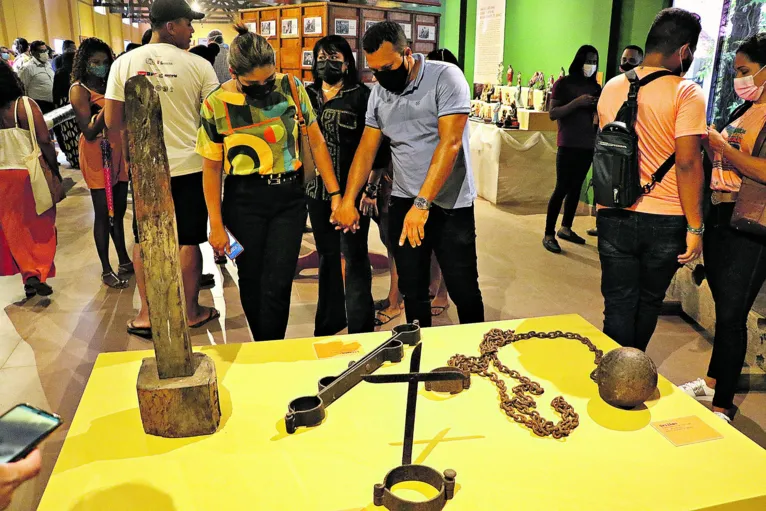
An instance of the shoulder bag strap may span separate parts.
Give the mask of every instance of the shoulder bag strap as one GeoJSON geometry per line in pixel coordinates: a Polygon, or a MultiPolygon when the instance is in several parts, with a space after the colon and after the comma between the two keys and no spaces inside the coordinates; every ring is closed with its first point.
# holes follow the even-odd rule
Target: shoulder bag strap
{"type": "Polygon", "coordinates": [[[754,145],[752,155],[757,157],[766,158],[766,140],[766,123],[761,130],[758,136],[754,145]]]}
{"type": "Polygon", "coordinates": [[[287,78],[289,82],[292,96],[296,109],[296,116],[298,121],[301,128],[305,127],[306,123],[302,111],[302,105],[296,84],[295,79],[292,74],[286,74],[287,78]]]}
{"type": "Polygon", "coordinates": [[[23,97],[24,105],[28,121],[29,129],[31,136],[33,151],[35,153],[39,152],[39,147],[36,134],[35,123],[30,103],[28,97],[23,97]]]}
{"type": "Polygon", "coordinates": [[[744,115],[753,105],[753,103],[748,101],[744,103],[735,109],[730,116],[726,122],[726,126],[721,126],[720,129],[722,129],[731,124],[744,115]]]}
{"type": "MultiPolygon", "coordinates": [[[[662,180],[673,167],[675,163],[676,156],[673,152],[660,167],[652,174],[650,183],[643,186],[643,190],[645,194],[649,194],[656,184],[662,181],[662,180]]],[[[666,70],[662,70],[650,74],[639,80],[639,86],[642,87],[660,78],[673,75],[672,71],[666,70]]]]}

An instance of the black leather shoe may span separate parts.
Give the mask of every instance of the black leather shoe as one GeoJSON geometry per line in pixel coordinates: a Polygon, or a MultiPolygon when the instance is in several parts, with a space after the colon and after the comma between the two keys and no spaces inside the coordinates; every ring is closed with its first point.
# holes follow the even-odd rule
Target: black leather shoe
{"type": "Polygon", "coordinates": [[[543,238],[543,245],[545,249],[551,252],[559,255],[562,251],[558,243],[555,238],[543,238]]]}
{"type": "Polygon", "coordinates": [[[589,229],[586,231],[589,236],[592,236],[597,237],[598,235],[597,227],[592,229],[589,229]]]}
{"type": "Polygon", "coordinates": [[[562,239],[569,242],[582,245],[586,244],[586,240],[579,236],[574,231],[570,231],[570,234],[566,234],[560,230],[557,234],[558,238],[562,239]]]}

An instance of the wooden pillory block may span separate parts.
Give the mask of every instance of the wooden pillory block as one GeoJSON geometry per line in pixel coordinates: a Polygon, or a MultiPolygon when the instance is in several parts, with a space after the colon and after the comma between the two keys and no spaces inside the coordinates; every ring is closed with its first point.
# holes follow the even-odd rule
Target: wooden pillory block
{"type": "Polygon", "coordinates": [[[170,186],[170,175],[165,147],[160,99],[151,82],[144,76],[136,76],[127,80],[125,110],[135,206],[155,353],[155,358],[144,359],[138,377],[137,390],[142,422],[146,433],[165,437],[184,437],[215,433],[220,421],[220,413],[215,366],[212,360],[204,354],[192,352],[186,314],[175,217],[170,186]]]}

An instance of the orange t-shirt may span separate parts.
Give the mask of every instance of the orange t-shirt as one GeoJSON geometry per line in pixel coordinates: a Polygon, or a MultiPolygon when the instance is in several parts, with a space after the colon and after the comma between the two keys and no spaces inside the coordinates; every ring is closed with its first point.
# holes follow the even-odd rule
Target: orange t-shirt
{"type": "MultiPolygon", "coordinates": [[[[755,104],[741,117],[725,128],[721,133],[723,137],[733,147],[751,156],[757,139],[766,121],[766,104],[755,104]]],[[[716,152],[714,157],[711,189],[716,191],[737,192],[741,189],[742,175],[728,159],[723,158],[721,153],[716,152]]]]}
{"type": "MultiPolygon", "coordinates": [[[[666,76],[658,79],[640,88],[638,98],[638,115],[635,129],[639,139],[639,165],[642,184],[650,183],[652,174],[675,152],[675,139],[687,136],[707,134],[705,98],[701,88],[694,82],[675,76],[666,76]]],[[[674,166],[650,193],[641,197],[629,210],[645,213],[667,215],[683,215],[674,166]]],[[[627,98],[630,83],[625,75],[619,75],[608,82],[604,88],[598,104],[599,123],[601,128],[615,119],[619,110],[627,98]]],[[[644,67],[635,70],[639,78],[663,69],[644,67]]]]}

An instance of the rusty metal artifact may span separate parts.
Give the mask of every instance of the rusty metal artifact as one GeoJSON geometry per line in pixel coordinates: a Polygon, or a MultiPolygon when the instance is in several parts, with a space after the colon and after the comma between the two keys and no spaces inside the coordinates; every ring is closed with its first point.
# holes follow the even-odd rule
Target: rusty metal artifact
{"type": "MultiPolygon", "coordinates": [[[[579,424],[579,416],[571,405],[561,396],[556,397],[550,404],[562,419],[555,424],[541,416],[532,395],[541,395],[545,392],[541,385],[502,364],[498,355],[499,349],[514,342],[534,338],[550,339],[563,338],[577,340],[584,344],[594,355],[594,362],[597,366],[602,362],[603,352],[587,338],[575,333],[558,331],[546,333],[531,332],[518,334],[512,330],[493,329],[484,335],[484,339],[480,345],[480,356],[455,355],[447,361],[449,366],[490,379],[497,388],[500,399],[500,408],[516,422],[524,425],[541,437],[551,436],[557,439],[568,436],[579,424]],[[520,383],[512,389],[509,396],[506,384],[497,373],[491,370],[491,365],[499,372],[516,380],[520,383]]],[[[595,369],[590,376],[595,381],[595,369]]]]}
{"type": "Polygon", "coordinates": [[[596,371],[596,380],[601,398],[610,405],[621,408],[632,408],[638,406],[651,397],[657,387],[658,375],[656,364],[642,351],[634,348],[622,347],[607,353],[603,358],[596,371]]]}
{"type": "Polygon", "coordinates": [[[404,345],[415,346],[420,340],[420,328],[417,320],[411,324],[404,324],[394,327],[392,337],[358,361],[350,363],[348,368],[338,376],[329,376],[321,378],[318,383],[319,392],[315,395],[296,398],[289,403],[285,421],[286,433],[291,434],[295,433],[298,427],[314,427],[320,425],[326,417],[326,408],[362,381],[365,376],[371,374],[387,362],[398,363],[404,358],[404,345]]]}

